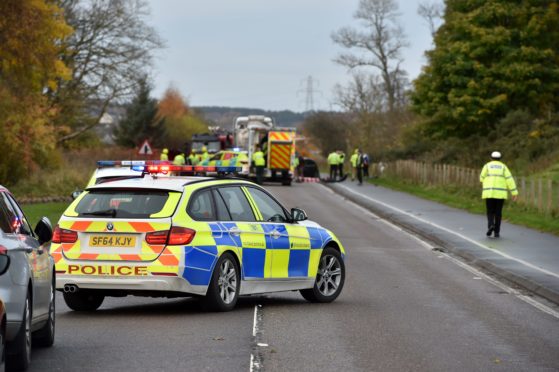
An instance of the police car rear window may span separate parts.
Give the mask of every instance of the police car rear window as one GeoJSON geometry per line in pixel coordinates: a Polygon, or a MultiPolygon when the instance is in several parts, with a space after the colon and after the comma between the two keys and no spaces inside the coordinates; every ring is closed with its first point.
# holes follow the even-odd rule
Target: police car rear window
{"type": "Polygon", "coordinates": [[[177,195],[181,193],[159,190],[126,190],[110,189],[108,190],[93,190],[84,195],[76,207],[75,210],[79,217],[118,218],[162,218],[169,217],[174,213],[179,197],[170,198],[173,194],[177,195]],[[174,201],[173,205],[167,205],[169,201],[174,201]]]}

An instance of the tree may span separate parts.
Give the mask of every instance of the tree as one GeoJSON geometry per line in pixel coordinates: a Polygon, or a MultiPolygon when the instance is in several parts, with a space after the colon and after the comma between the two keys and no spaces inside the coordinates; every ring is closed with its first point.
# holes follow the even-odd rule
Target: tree
{"type": "Polygon", "coordinates": [[[422,1],[418,6],[418,13],[427,23],[432,36],[434,37],[435,33],[444,14],[444,4],[438,1],[422,1]]]}
{"type": "Polygon", "coordinates": [[[556,1],[530,0],[515,1],[503,0],[471,1],[459,0],[447,0],[444,23],[435,34],[435,49],[427,53],[428,64],[415,82],[415,90],[412,97],[414,109],[425,118],[425,133],[433,138],[466,138],[476,135],[484,135],[496,129],[496,124],[511,111],[524,110],[536,117],[545,117],[556,111],[559,103],[559,6],[556,1]]]}
{"type": "Polygon", "coordinates": [[[208,126],[205,121],[190,110],[186,101],[180,92],[175,88],[171,86],[165,92],[158,106],[158,115],[165,120],[164,126],[166,134],[163,140],[165,146],[175,149],[184,149],[184,144],[191,141],[193,134],[208,132],[208,126]]]}
{"type": "Polygon", "coordinates": [[[150,97],[151,87],[145,76],[138,81],[137,95],[126,108],[126,116],[119,124],[115,132],[115,137],[117,144],[127,147],[137,147],[144,139],[149,139],[151,144],[155,146],[160,146],[165,135],[164,120],[159,117],[158,112],[158,103],[156,99],[150,97]]]}
{"type": "Polygon", "coordinates": [[[320,148],[323,156],[326,157],[330,152],[346,148],[348,141],[348,137],[350,130],[350,126],[348,116],[344,114],[329,113],[323,112],[319,112],[307,117],[304,122],[302,127],[304,132],[313,138],[313,142],[320,148]]]}
{"type": "Polygon", "coordinates": [[[70,77],[70,69],[58,58],[63,40],[73,31],[65,22],[61,9],[49,1],[39,0],[5,0],[0,2],[0,143],[3,154],[0,158],[0,183],[7,185],[13,184],[40,165],[46,165],[55,145],[52,122],[58,113],[57,107],[50,107],[43,92],[48,89],[55,92],[58,88],[58,82],[70,77]]]}
{"type": "Polygon", "coordinates": [[[408,45],[402,28],[398,21],[398,6],[395,0],[360,0],[359,5],[354,18],[361,22],[363,31],[348,27],[343,28],[332,34],[332,41],[356,53],[342,53],[334,61],[351,69],[362,67],[372,67],[380,72],[387,98],[388,110],[392,112],[397,108],[397,98],[401,93],[403,88],[401,83],[407,74],[401,68],[402,59],[401,51],[408,45]]]}
{"type": "Polygon", "coordinates": [[[149,13],[145,0],[59,0],[68,22],[74,29],[74,33],[68,41],[62,58],[72,69],[72,79],[61,84],[61,89],[52,95],[51,100],[62,108],[61,117],[58,123],[58,142],[63,142],[74,138],[97,125],[110,103],[128,101],[137,90],[138,77],[146,74],[152,63],[153,52],[164,45],[155,30],[145,22],[149,13]]]}

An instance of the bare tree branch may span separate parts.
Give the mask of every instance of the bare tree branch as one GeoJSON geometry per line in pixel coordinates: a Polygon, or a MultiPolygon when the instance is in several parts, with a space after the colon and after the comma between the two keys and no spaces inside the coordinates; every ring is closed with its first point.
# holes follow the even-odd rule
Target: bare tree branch
{"type": "Polygon", "coordinates": [[[386,92],[388,110],[393,112],[398,101],[397,97],[402,93],[395,90],[401,85],[392,80],[397,73],[403,60],[401,53],[402,49],[408,46],[402,27],[398,22],[399,13],[397,4],[395,0],[360,0],[358,8],[354,16],[361,24],[363,31],[348,27],[342,28],[332,34],[332,41],[351,51],[347,53],[342,53],[335,58],[335,62],[352,69],[359,67],[372,67],[379,70],[386,92]]]}
{"type": "Polygon", "coordinates": [[[444,14],[444,4],[439,1],[422,1],[418,7],[417,12],[427,23],[432,36],[434,35],[439,26],[444,14]]]}
{"type": "Polygon", "coordinates": [[[126,101],[133,95],[139,76],[145,75],[152,64],[154,51],[164,46],[154,29],[147,24],[145,19],[149,12],[145,0],[59,0],[64,9],[67,21],[74,29],[74,33],[68,41],[66,54],[62,57],[73,70],[73,78],[66,83],[62,82],[60,90],[53,99],[62,108],[64,125],[71,127],[71,132],[58,138],[59,143],[73,138],[97,125],[110,103],[126,101]],[[92,114],[92,107],[96,108],[92,114]]]}

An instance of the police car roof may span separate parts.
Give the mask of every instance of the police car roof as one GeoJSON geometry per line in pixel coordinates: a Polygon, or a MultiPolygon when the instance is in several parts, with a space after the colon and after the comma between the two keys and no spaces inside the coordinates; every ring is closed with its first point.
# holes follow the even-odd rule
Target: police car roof
{"type": "Polygon", "coordinates": [[[251,183],[245,180],[195,176],[170,176],[160,175],[154,176],[150,175],[146,175],[142,178],[133,178],[129,179],[112,181],[99,184],[88,187],[87,190],[94,190],[116,188],[156,189],[174,191],[183,191],[184,186],[191,183],[220,180],[225,181],[242,182],[251,183]]]}

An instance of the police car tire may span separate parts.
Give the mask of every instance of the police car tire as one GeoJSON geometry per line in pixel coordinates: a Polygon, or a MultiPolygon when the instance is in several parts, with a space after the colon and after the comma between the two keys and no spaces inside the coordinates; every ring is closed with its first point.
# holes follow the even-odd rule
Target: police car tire
{"type": "Polygon", "coordinates": [[[53,280],[51,284],[51,301],[49,305],[49,316],[47,321],[44,326],[33,334],[33,344],[42,347],[50,347],[54,344],[55,336],[55,325],[56,303],[55,280],[53,276],[53,280]]]}
{"type": "Polygon", "coordinates": [[[204,301],[206,305],[210,310],[215,311],[223,312],[232,310],[235,306],[239,297],[240,285],[240,271],[239,266],[231,253],[224,252],[218,260],[215,266],[204,301]],[[234,299],[229,303],[227,303],[221,298],[219,284],[220,270],[225,261],[229,261],[235,270],[236,282],[237,284],[234,299]]]}
{"type": "Polygon", "coordinates": [[[104,300],[105,296],[86,290],[82,290],[72,293],[63,292],[63,295],[65,302],[69,308],[75,311],[95,311],[100,307],[104,300]]]}
{"type": "Polygon", "coordinates": [[[31,324],[32,314],[31,305],[32,301],[28,292],[25,304],[21,326],[14,340],[8,345],[9,349],[8,351],[7,366],[9,370],[26,370],[30,364],[31,358],[31,346],[32,342],[31,331],[31,324]],[[28,323],[29,330],[26,329],[26,323],[28,323]]]}
{"type": "Polygon", "coordinates": [[[341,255],[339,251],[332,247],[326,247],[323,251],[319,262],[319,266],[324,257],[331,256],[336,258],[340,268],[341,272],[340,281],[337,288],[333,293],[329,295],[325,295],[319,290],[318,286],[318,282],[320,274],[318,272],[317,274],[313,288],[301,290],[300,291],[301,294],[307,301],[315,303],[328,303],[334,301],[338,297],[342,290],[345,282],[345,267],[344,262],[341,255]]]}

